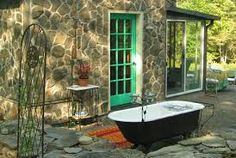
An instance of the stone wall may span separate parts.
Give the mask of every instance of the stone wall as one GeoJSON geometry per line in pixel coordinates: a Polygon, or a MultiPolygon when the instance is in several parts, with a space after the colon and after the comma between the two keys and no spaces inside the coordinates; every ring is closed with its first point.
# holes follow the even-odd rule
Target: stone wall
{"type": "Polygon", "coordinates": [[[13,150],[6,146],[2,144],[0,144],[0,157],[7,158],[16,158],[17,157],[17,153],[16,150],[13,150]]]}
{"type": "MultiPolygon", "coordinates": [[[[22,28],[22,15],[24,18],[24,27],[31,23],[39,23],[45,29],[48,39],[47,81],[47,100],[52,102],[68,98],[69,94],[66,88],[71,84],[71,56],[74,45],[74,30],[73,28],[74,22],[73,18],[77,19],[78,23],[77,36],[76,40],[77,56],[78,59],[89,59],[92,69],[89,80],[89,84],[94,84],[100,86],[100,93],[99,110],[100,114],[107,112],[108,106],[109,78],[108,74],[109,68],[108,32],[109,20],[109,12],[116,11],[143,13],[143,52],[143,88],[157,92],[157,99],[160,100],[164,98],[165,54],[165,28],[166,14],[165,10],[166,0],[129,0],[125,1],[121,0],[64,0],[63,2],[59,0],[28,0],[20,6],[25,9],[20,10],[20,8],[16,9],[1,10],[0,13],[0,39],[0,59],[5,63],[1,71],[0,83],[4,83],[0,88],[1,96],[13,98],[15,90],[16,82],[15,78],[17,75],[16,71],[17,65],[16,55],[19,50],[19,43],[21,38],[22,28]],[[9,17],[17,18],[10,23],[9,17]]],[[[59,105],[53,106],[55,108],[47,108],[48,112],[53,115],[60,116],[66,112],[61,109],[59,105]],[[59,114],[54,114],[54,110],[59,114]],[[59,108],[62,112],[58,112],[59,108]]],[[[66,102],[64,106],[68,106],[66,102]]]]}
{"type": "Polygon", "coordinates": [[[20,7],[15,9],[1,9],[0,12],[0,86],[0,96],[2,96],[8,98],[14,99],[16,98],[15,93],[16,89],[17,67],[17,63],[18,65],[17,59],[16,52],[19,52],[20,46],[20,42],[22,30],[22,16],[20,7]]]}
{"type": "Polygon", "coordinates": [[[20,7],[16,8],[16,4],[11,3],[7,5],[7,4],[3,3],[6,5],[1,5],[0,14],[0,97],[1,95],[0,102],[0,120],[12,119],[16,119],[17,112],[16,103],[11,100],[16,100],[17,84],[17,78],[18,58],[17,56],[20,52],[20,40],[22,36],[23,25],[22,18],[22,8],[20,7]]]}

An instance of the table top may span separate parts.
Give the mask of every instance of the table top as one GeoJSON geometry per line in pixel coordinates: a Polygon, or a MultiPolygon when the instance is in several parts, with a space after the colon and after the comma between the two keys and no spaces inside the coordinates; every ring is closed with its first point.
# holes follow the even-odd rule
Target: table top
{"type": "Polygon", "coordinates": [[[69,90],[76,91],[80,91],[87,90],[96,89],[100,87],[98,86],[89,84],[86,86],[73,85],[69,87],[66,88],[69,90]]]}

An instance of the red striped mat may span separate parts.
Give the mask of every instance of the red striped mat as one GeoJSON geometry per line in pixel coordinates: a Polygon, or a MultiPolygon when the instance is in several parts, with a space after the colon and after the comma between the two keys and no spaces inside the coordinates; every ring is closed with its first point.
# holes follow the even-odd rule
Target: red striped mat
{"type": "Polygon", "coordinates": [[[129,148],[133,145],[131,143],[126,140],[122,134],[117,126],[114,126],[110,127],[106,127],[98,129],[92,131],[88,131],[87,133],[89,136],[93,136],[102,138],[110,141],[118,147],[123,148],[129,148]]]}

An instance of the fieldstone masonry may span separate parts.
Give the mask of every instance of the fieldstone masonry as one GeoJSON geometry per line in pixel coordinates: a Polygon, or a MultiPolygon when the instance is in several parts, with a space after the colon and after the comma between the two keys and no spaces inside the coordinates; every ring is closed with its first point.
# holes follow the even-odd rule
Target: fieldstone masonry
{"type": "MultiPolygon", "coordinates": [[[[108,109],[109,75],[108,76],[109,66],[109,52],[108,47],[109,43],[108,39],[109,33],[109,13],[114,11],[143,13],[144,18],[143,23],[143,73],[143,88],[157,92],[157,99],[160,100],[164,98],[165,56],[165,39],[166,5],[169,5],[169,1],[163,0],[80,0],[42,0],[27,0],[22,3],[20,7],[15,9],[4,9],[0,10],[0,95],[5,98],[12,99],[16,99],[17,78],[18,58],[20,54],[20,42],[24,28],[31,23],[39,23],[45,29],[48,40],[47,79],[47,100],[52,102],[60,100],[65,100],[69,96],[66,87],[70,85],[72,80],[70,75],[71,69],[71,56],[74,45],[75,31],[73,27],[75,22],[73,19],[77,19],[77,41],[76,46],[78,59],[89,59],[92,68],[89,80],[89,83],[100,86],[99,114],[106,113],[108,109]]],[[[62,106],[54,106],[45,110],[52,116],[62,117],[63,111],[59,112],[62,106]]],[[[65,106],[69,105],[64,102],[65,106]]]]}

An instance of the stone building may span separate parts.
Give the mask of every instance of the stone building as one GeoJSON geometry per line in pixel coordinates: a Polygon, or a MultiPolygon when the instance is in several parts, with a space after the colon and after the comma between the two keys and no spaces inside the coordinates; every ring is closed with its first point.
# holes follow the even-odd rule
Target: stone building
{"type": "MultiPolygon", "coordinates": [[[[206,59],[205,55],[206,41],[207,21],[212,21],[218,19],[218,17],[177,8],[175,0],[42,0],[19,0],[9,1],[0,1],[0,113],[4,119],[15,118],[16,116],[18,72],[19,56],[21,52],[20,42],[25,28],[30,24],[35,23],[40,24],[44,29],[48,38],[47,47],[48,50],[46,86],[46,100],[48,103],[45,116],[52,120],[59,120],[68,116],[69,94],[67,88],[76,80],[71,77],[71,59],[88,60],[91,66],[91,72],[89,76],[89,83],[95,85],[99,85],[99,103],[95,105],[98,110],[99,115],[107,113],[111,108],[120,105],[131,103],[131,94],[140,94],[145,91],[151,91],[156,93],[156,100],[163,100],[167,97],[184,94],[191,92],[200,91],[204,89],[204,66],[206,59]],[[189,48],[186,39],[188,31],[190,31],[194,25],[198,37],[195,39],[196,48],[189,48]],[[191,49],[195,49],[195,56],[192,54],[183,56],[191,49]],[[194,63],[190,70],[192,71],[187,70],[188,65],[188,61],[194,63]],[[187,20],[191,20],[191,24],[187,26],[187,20]],[[176,42],[178,40],[184,44],[176,42]]],[[[78,76],[74,74],[75,78],[78,76]]]]}

